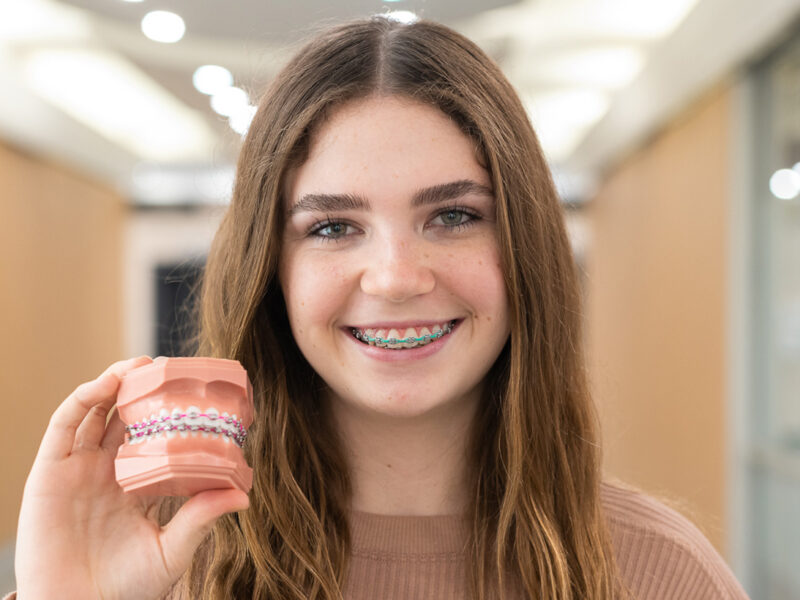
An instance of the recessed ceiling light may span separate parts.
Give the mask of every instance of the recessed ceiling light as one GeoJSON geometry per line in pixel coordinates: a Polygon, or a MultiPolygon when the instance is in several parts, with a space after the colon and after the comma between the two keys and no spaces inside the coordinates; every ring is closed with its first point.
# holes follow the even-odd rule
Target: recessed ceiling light
{"type": "Polygon", "coordinates": [[[575,148],[592,125],[599,121],[608,109],[610,103],[609,96],[604,92],[590,88],[574,88],[539,93],[526,98],[527,108],[545,153],[550,161],[557,162],[566,159],[575,148]]]}
{"type": "Polygon", "coordinates": [[[150,12],[145,15],[142,20],[141,25],[142,32],[149,38],[155,41],[166,43],[173,43],[179,41],[184,36],[186,28],[183,19],[177,14],[172,12],[159,10],[150,12]]]}
{"type": "Polygon", "coordinates": [[[229,117],[239,110],[249,105],[249,99],[247,93],[242,89],[235,87],[227,87],[212,96],[210,101],[212,109],[217,113],[223,116],[229,117]]]}
{"type": "Polygon", "coordinates": [[[215,65],[203,65],[195,70],[193,77],[193,84],[198,91],[204,94],[213,95],[219,92],[223,89],[229,87],[233,84],[233,77],[230,71],[223,67],[215,65]]]}
{"type": "Polygon", "coordinates": [[[215,141],[214,135],[202,117],[179,101],[128,61],[110,52],[63,47],[55,47],[32,52],[22,63],[28,86],[37,94],[78,121],[140,158],[156,161],[202,161],[211,156],[215,141]]]}
{"type": "Polygon", "coordinates": [[[419,20],[419,17],[414,13],[410,11],[403,11],[391,11],[385,14],[385,17],[390,20],[391,20],[405,24],[411,24],[419,20]]]}
{"type": "Polygon", "coordinates": [[[604,89],[618,89],[631,83],[641,70],[645,61],[644,51],[634,46],[600,46],[588,46],[580,49],[559,51],[552,56],[543,55],[538,63],[531,65],[529,61],[524,61],[519,65],[520,77],[543,80],[552,85],[569,86],[575,85],[579,86],[586,85],[598,86],[604,89]]]}
{"type": "Polygon", "coordinates": [[[91,24],[84,11],[60,3],[46,2],[39,0],[27,0],[13,3],[0,0],[0,7],[3,11],[4,18],[0,18],[0,51],[12,44],[20,43],[27,48],[43,43],[50,44],[56,41],[83,41],[91,39],[93,34],[91,24]]]}
{"type": "Polygon", "coordinates": [[[139,3],[143,2],[143,0],[121,0],[128,3],[139,3]]]}
{"type": "Polygon", "coordinates": [[[769,183],[770,190],[775,197],[785,200],[790,200],[800,195],[800,173],[792,169],[787,169],[783,168],[776,171],[771,177],[769,183]]]}
{"type": "Polygon", "coordinates": [[[229,118],[229,125],[234,131],[243,136],[247,133],[248,129],[257,110],[257,107],[252,105],[248,105],[237,109],[229,118]]]}

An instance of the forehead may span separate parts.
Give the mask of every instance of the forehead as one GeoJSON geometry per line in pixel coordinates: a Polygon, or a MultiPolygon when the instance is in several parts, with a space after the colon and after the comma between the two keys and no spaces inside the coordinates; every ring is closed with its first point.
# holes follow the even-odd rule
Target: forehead
{"type": "Polygon", "coordinates": [[[355,193],[379,200],[386,195],[405,196],[420,188],[468,178],[490,187],[488,172],[479,163],[475,143],[446,115],[434,107],[407,99],[390,96],[379,96],[351,102],[334,111],[320,126],[312,137],[307,160],[290,174],[287,180],[286,198],[291,202],[304,193],[325,192],[355,193]]]}

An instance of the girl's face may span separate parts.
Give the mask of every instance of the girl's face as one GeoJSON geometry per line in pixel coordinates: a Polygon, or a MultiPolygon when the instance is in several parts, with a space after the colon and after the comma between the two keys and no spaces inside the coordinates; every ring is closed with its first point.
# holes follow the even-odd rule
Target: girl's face
{"type": "Polygon", "coordinates": [[[351,408],[394,416],[417,416],[452,403],[478,399],[483,380],[509,337],[508,301],[499,257],[494,202],[489,174],[478,162],[473,142],[445,115],[433,107],[394,97],[372,97],[342,106],[316,131],[307,161],[289,175],[286,188],[287,216],[280,263],[280,281],[293,334],[304,356],[329,387],[334,398],[351,408]]]}

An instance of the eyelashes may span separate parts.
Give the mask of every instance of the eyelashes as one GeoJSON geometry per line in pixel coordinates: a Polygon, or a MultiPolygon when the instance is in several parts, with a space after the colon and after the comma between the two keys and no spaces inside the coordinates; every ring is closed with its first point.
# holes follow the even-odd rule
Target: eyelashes
{"type": "MultiPolygon", "coordinates": [[[[471,209],[461,206],[451,206],[443,209],[436,213],[432,221],[441,220],[440,224],[434,225],[435,227],[442,228],[448,232],[458,232],[474,225],[483,218],[478,213],[471,209]]],[[[346,221],[333,218],[327,218],[311,225],[307,231],[305,236],[319,239],[324,242],[338,242],[352,234],[352,230],[357,230],[355,226],[346,221]]]]}

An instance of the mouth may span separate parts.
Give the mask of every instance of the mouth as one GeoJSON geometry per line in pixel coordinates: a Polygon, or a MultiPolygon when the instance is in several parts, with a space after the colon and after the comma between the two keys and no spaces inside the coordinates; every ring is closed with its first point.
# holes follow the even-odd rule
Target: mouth
{"type": "Polygon", "coordinates": [[[417,327],[408,327],[400,329],[392,328],[361,328],[353,327],[349,328],[351,335],[357,340],[366,345],[395,350],[405,350],[424,346],[450,334],[460,321],[455,319],[450,321],[446,321],[417,327]]]}

